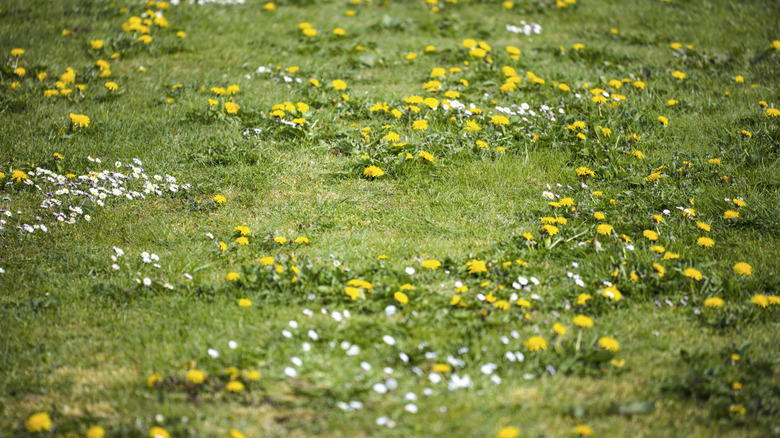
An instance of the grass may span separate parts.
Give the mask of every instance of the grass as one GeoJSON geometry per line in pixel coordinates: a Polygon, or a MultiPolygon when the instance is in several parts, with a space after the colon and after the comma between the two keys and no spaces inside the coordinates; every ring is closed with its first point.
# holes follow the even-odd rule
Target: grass
{"type": "MultiPolygon", "coordinates": [[[[778,287],[778,119],[758,103],[778,108],[777,3],[764,1],[580,2],[557,8],[555,2],[517,1],[510,10],[495,2],[285,2],[271,12],[254,0],[244,5],[172,5],[162,10],[170,27],[150,26],[151,44],[144,44],[121,26],[155,4],[34,0],[23,2],[0,1],[0,47],[8,54],[0,73],[0,156],[5,216],[0,242],[0,429],[10,436],[82,436],[97,424],[110,436],[148,436],[155,425],[174,436],[226,436],[232,430],[250,436],[512,436],[570,436],[577,425],[591,426],[595,436],[776,436],[780,391],[777,320],[776,296],[778,287]],[[144,174],[176,177],[177,191],[131,199],[109,196],[104,207],[73,194],[55,194],[64,204],[43,209],[44,192],[59,190],[35,168],[76,176],[131,163],[141,159],[144,174]],[[483,113],[409,108],[409,96],[444,98],[451,89],[483,113]],[[515,114],[504,128],[490,123],[501,106],[551,107],[556,121],[515,114]],[[271,115],[274,104],[305,102],[310,111],[285,113],[284,120],[306,117],[303,128],[289,127],[271,115]],[[69,66],[77,72],[70,95],[43,97],[69,66]],[[623,103],[594,103],[584,84],[627,97],[623,103]],[[470,55],[462,40],[487,41],[491,62],[470,55]],[[529,36],[505,31],[522,20],[541,24],[542,33],[529,36]],[[449,69],[438,92],[421,90],[436,67],[449,69]],[[522,79],[514,92],[498,91],[507,78],[502,67],[511,65],[522,79]],[[29,417],[43,411],[53,420],[49,431],[35,432],[29,417]],[[83,208],[75,224],[58,223],[51,212],[71,213],[67,206],[83,208]],[[544,217],[566,219],[552,236],[540,231],[544,217]],[[575,208],[551,207],[546,192],[573,199],[575,208]],[[546,338],[547,350],[533,352],[524,343],[534,335],[546,338]],[[354,301],[344,292],[350,279],[366,280],[354,301]],[[576,328],[571,318],[580,313],[593,318],[594,328],[576,328]],[[13,170],[24,170],[41,189],[12,180],[13,170]],[[239,224],[251,228],[246,247],[235,242],[239,224]],[[202,370],[208,378],[199,385],[185,378],[190,369],[202,370]],[[598,347],[601,336],[619,341],[617,352],[598,347]],[[69,113],[88,115],[88,127],[74,127],[69,113]],[[297,25],[308,20],[319,33],[305,38],[297,25]],[[143,251],[159,255],[159,269],[141,260],[143,251]],[[737,262],[749,263],[753,274],[744,277],[733,270],[737,262]],[[218,95],[209,90],[235,84],[236,95],[218,95]],[[611,283],[622,293],[619,302],[603,295],[611,283]],[[386,174],[372,179],[362,173],[371,164],[386,174]],[[402,146],[382,139],[389,130],[400,134],[402,146]],[[382,101],[403,115],[369,109],[382,101]],[[655,244],[680,257],[668,259],[650,249],[655,244]],[[703,306],[713,296],[726,301],[722,309],[703,306]],[[243,382],[244,390],[233,394],[226,389],[231,380],[243,382]],[[486,262],[485,272],[469,272],[472,260],[486,262]],[[110,76],[100,78],[99,59],[110,64],[110,76]],[[574,169],[589,167],[595,174],[583,181],[574,169]],[[428,119],[428,130],[414,131],[413,120],[428,119]],[[465,120],[478,121],[481,131],[465,132],[465,120]],[[236,115],[224,111],[228,100],[241,105],[236,115]],[[701,281],[685,277],[688,267],[702,272],[701,281]],[[436,271],[421,266],[429,258],[442,262],[436,271]],[[509,44],[522,50],[515,60],[504,50],[509,44]],[[599,223],[615,227],[608,236],[597,233],[599,223]],[[435,156],[433,164],[416,157],[423,150],[435,156]],[[47,226],[31,233],[18,228],[24,224],[47,226]],[[347,90],[333,90],[334,79],[345,80],[347,90]],[[576,303],[583,292],[593,296],[584,307],[576,303]],[[715,247],[697,245],[700,237],[711,237],[715,247]],[[645,229],[658,232],[657,242],[642,236],[645,229]],[[116,93],[105,90],[107,80],[119,84],[116,93]],[[90,49],[91,40],[104,40],[103,49],[90,49]],[[566,335],[553,332],[555,322],[565,325],[566,335]],[[739,211],[739,218],[723,219],[726,210],[739,211]],[[354,411],[340,403],[361,402],[354,411]],[[537,86],[528,71],[546,81],[537,86]]],[[[140,179],[128,180],[129,190],[144,191],[140,179]]]]}

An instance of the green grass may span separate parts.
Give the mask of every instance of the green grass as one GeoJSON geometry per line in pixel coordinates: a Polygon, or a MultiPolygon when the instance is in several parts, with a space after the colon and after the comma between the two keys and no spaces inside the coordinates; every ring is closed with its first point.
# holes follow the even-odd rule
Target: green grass
{"type": "Polygon", "coordinates": [[[249,436],[496,436],[503,427],[518,427],[520,436],[571,436],[575,425],[592,426],[595,436],[777,436],[780,361],[777,304],[759,307],[751,298],[778,295],[780,126],[758,103],[780,107],[780,51],[773,49],[780,6],[772,1],[583,1],[559,9],[550,1],[518,1],[510,11],[497,2],[441,2],[438,13],[423,2],[284,2],[271,12],[253,0],[244,5],[173,5],[164,11],[169,28],[151,27],[152,44],[144,45],[121,24],[149,9],[142,2],[0,1],[0,50],[7,54],[0,73],[0,161],[6,222],[0,237],[0,430],[11,436],[81,436],[98,424],[111,436],[141,437],[158,425],[174,436],[227,436],[231,428],[249,436]],[[131,163],[140,158],[146,175],[172,175],[185,190],[130,200],[109,197],[104,208],[80,197],[60,193],[62,207],[41,208],[45,191],[57,191],[35,167],[76,176],[131,163]],[[442,100],[448,90],[460,91],[459,101],[483,111],[471,117],[441,108],[413,113],[403,99],[415,95],[442,100]],[[557,120],[525,122],[515,115],[503,129],[491,124],[497,105],[551,106],[557,120]],[[306,102],[305,125],[292,129],[270,115],[273,105],[306,102]],[[43,97],[69,66],[77,72],[69,96],[43,97]],[[627,96],[623,104],[595,104],[584,84],[627,96]],[[491,63],[472,57],[461,42],[468,37],[491,45],[491,63]],[[435,67],[462,69],[447,74],[438,93],[421,89],[435,67]],[[26,421],[36,412],[47,412],[53,423],[50,432],[27,432],[26,421]],[[79,205],[92,220],[57,224],[51,212],[68,212],[79,205]],[[504,30],[522,20],[541,24],[542,33],[529,37],[504,30]],[[523,78],[515,92],[500,92],[506,64],[523,78]],[[356,277],[373,284],[354,301],[343,290],[356,277]],[[540,232],[543,217],[566,218],[555,236],[540,232]],[[549,206],[544,191],[573,198],[575,208],[549,206]],[[449,391],[446,384],[452,375],[469,376],[472,386],[449,391]],[[523,344],[534,335],[548,340],[547,351],[532,352],[523,344]],[[26,171],[41,190],[11,180],[14,169],[26,171]],[[195,367],[208,375],[203,385],[187,383],[186,372],[195,367]],[[596,326],[581,330],[571,322],[577,313],[592,317],[596,326]],[[368,109],[379,101],[403,112],[402,118],[368,109]],[[615,229],[608,237],[597,233],[596,211],[615,229]],[[452,364],[438,384],[428,380],[436,364],[452,364]],[[251,228],[248,246],[235,244],[239,224],[251,228]],[[319,31],[315,38],[303,37],[297,25],[307,20],[319,31]],[[608,281],[623,293],[620,302],[602,296],[608,281]],[[616,353],[596,345],[606,335],[620,342],[616,353]],[[211,87],[240,86],[235,96],[216,96],[211,87]],[[738,261],[751,264],[752,276],[738,276],[732,268],[738,261]],[[69,113],[88,115],[89,127],[73,127],[69,113]],[[574,169],[585,166],[594,171],[584,188],[574,169]],[[141,261],[142,251],[159,255],[159,269],[141,261]],[[526,290],[512,288],[518,277],[539,279],[526,290]],[[469,273],[467,261],[486,261],[486,272],[469,273]],[[382,139],[390,129],[408,144],[396,146],[382,139]],[[655,244],[680,257],[666,260],[649,249],[655,244]],[[711,296],[726,300],[721,310],[702,305],[711,296]],[[362,171],[373,164],[386,175],[367,179],[362,171]],[[96,60],[108,61],[111,75],[101,79],[96,60]],[[225,390],[235,378],[247,386],[240,394],[225,390]],[[22,224],[45,224],[49,232],[19,230],[22,224]],[[345,412],[338,403],[360,401],[363,409],[345,412]],[[231,99],[241,106],[237,114],[227,114],[223,104],[231,99]],[[400,304],[394,296],[408,283],[408,303],[400,304]],[[429,130],[413,131],[412,121],[427,118],[429,130]],[[466,119],[480,122],[481,132],[464,131],[466,119]],[[421,267],[428,258],[442,261],[435,272],[421,267]],[[702,235],[715,240],[712,249],[696,245],[702,235]],[[687,267],[701,271],[702,281],[685,277],[687,267]],[[510,44],[523,52],[513,61],[504,48],[510,44]],[[481,371],[492,362],[499,384],[481,371]],[[508,310],[495,309],[491,298],[509,301],[508,310]],[[586,307],[576,304],[581,292],[593,295],[586,307]],[[416,158],[420,150],[432,153],[434,164],[416,158]],[[524,353],[523,362],[510,362],[505,353],[524,353]],[[334,79],[347,81],[345,92],[331,88],[334,79]],[[642,237],[647,229],[658,231],[657,243],[642,237]],[[113,270],[114,245],[125,252],[113,270]],[[337,322],[330,314],[347,310],[351,316],[337,322]],[[557,321],[567,327],[565,336],[551,331],[557,321]],[[90,40],[105,40],[104,49],[91,50],[90,40]],[[723,219],[726,210],[739,210],[739,219],[723,219]],[[104,89],[107,80],[119,84],[115,94],[104,89]],[[394,427],[376,425],[379,417],[392,419],[394,427]],[[245,377],[250,369],[261,372],[257,382],[245,377]],[[146,379],[155,373],[162,379],[149,388],[146,379]],[[585,122],[585,130],[568,129],[576,120],[585,122]],[[696,228],[697,220],[711,225],[709,233],[696,228]],[[399,386],[381,394],[374,385],[399,386]],[[696,209],[688,219],[677,207],[696,209]],[[535,86],[528,71],[546,81],[535,86]],[[740,197],[744,208],[724,201],[740,197]],[[456,294],[467,307],[450,304],[456,294]],[[302,79],[286,84],[283,75],[302,79]]]}

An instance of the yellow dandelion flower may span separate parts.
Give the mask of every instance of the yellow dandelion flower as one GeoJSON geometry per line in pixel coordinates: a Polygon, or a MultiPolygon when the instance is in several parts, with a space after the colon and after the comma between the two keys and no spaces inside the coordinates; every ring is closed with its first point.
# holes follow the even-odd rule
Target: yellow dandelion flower
{"type": "Polygon", "coordinates": [[[613,352],[619,351],[619,345],[618,341],[612,338],[608,337],[601,337],[598,342],[599,346],[604,349],[613,352]]]}
{"type": "Polygon", "coordinates": [[[263,266],[269,266],[273,264],[274,264],[275,261],[273,257],[269,256],[267,256],[260,259],[260,264],[263,266]]]}
{"type": "Polygon", "coordinates": [[[346,82],[342,80],[338,79],[333,81],[332,82],[332,87],[336,90],[341,91],[346,90],[347,86],[346,82]]]}
{"type": "Polygon", "coordinates": [[[659,237],[657,233],[658,232],[656,232],[652,230],[644,230],[643,232],[643,236],[649,240],[652,241],[657,241],[659,237]]]}
{"type": "Polygon", "coordinates": [[[578,435],[581,437],[589,437],[593,435],[593,429],[590,427],[586,425],[579,425],[575,427],[575,428],[572,432],[573,434],[578,435]]]}
{"type": "Polygon", "coordinates": [[[71,120],[74,127],[84,128],[88,127],[90,123],[90,119],[89,116],[72,113],[70,113],[69,116],[71,120]]]}
{"type": "Polygon", "coordinates": [[[165,429],[161,427],[157,426],[153,427],[149,430],[149,432],[150,438],[170,438],[170,436],[169,432],[165,429]]]}
{"type": "Polygon", "coordinates": [[[226,386],[226,390],[229,392],[235,393],[242,392],[245,388],[244,384],[242,382],[235,380],[228,382],[226,386]]]}
{"type": "Polygon", "coordinates": [[[384,172],[378,167],[373,165],[364,169],[363,174],[363,175],[368,177],[370,178],[374,178],[379,177],[384,175],[384,172]]]}
{"type": "Polygon", "coordinates": [[[687,268],[683,271],[683,275],[696,281],[700,281],[702,278],[702,273],[698,270],[694,268],[687,268]]]}
{"type": "Polygon", "coordinates": [[[199,384],[203,383],[205,379],[205,375],[202,371],[195,369],[191,369],[186,373],[186,377],[188,381],[194,384],[199,384]]]}
{"type": "Polygon", "coordinates": [[[32,415],[28,418],[25,424],[25,427],[29,433],[30,432],[34,433],[44,431],[50,431],[52,424],[51,418],[49,417],[48,413],[44,412],[40,412],[32,415]]]}
{"type": "Polygon", "coordinates": [[[594,324],[593,320],[589,317],[585,315],[577,315],[572,320],[575,325],[579,327],[585,328],[589,328],[594,326],[594,324]]]}
{"type": "Polygon", "coordinates": [[[535,336],[528,339],[524,344],[526,348],[533,352],[537,351],[542,350],[546,351],[548,344],[546,339],[540,336],[535,336]]]}
{"type": "Polygon", "coordinates": [[[156,374],[152,374],[147,378],[146,383],[147,387],[152,388],[154,387],[157,382],[161,382],[162,381],[162,377],[161,375],[154,373],[156,374]]]}
{"type": "Polygon", "coordinates": [[[429,259],[422,262],[422,267],[426,269],[434,270],[440,267],[441,263],[437,260],[433,259],[429,259]]]}
{"type": "Polygon", "coordinates": [[[576,302],[578,306],[585,306],[587,305],[587,301],[591,299],[593,297],[589,294],[583,294],[585,293],[578,295],[576,302]]]}
{"type": "Polygon", "coordinates": [[[227,113],[230,114],[237,114],[238,110],[239,110],[240,106],[233,102],[225,102],[224,106],[227,113]]]}
{"type": "Polygon", "coordinates": [[[105,429],[98,425],[96,425],[89,428],[86,433],[86,438],[103,438],[105,435],[105,429]]]}
{"type": "Polygon", "coordinates": [[[612,233],[613,229],[614,228],[610,225],[606,224],[601,224],[597,226],[597,232],[600,234],[605,235],[609,235],[612,233]]]}
{"type": "Polygon", "coordinates": [[[713,247],[715,243],[713,239],[706,237],[699,237],[697,240],[697,245],[704,247],[709,248],[713,247]]]}
{"type": "Polygon", "coordinates": [[[736,263],[733,267],[733,271],[737,274],[743,276],[748,276],[752,275],[752,267],[748,263],[742,262],[738,262],[740,263],[736,263]]]}
{"type": "Polygon", "coordinates": [[[769,300],[768,299],[765,295],[761,294],[756,294],[758,295],[754,295],[751,299],[751,302],[762,308],[766,308],[769,304],[769,300]]]}
{"type": "Polygon", "coordinates": [[[466,263],[468,270],[468,274],[477,274],[483,272],[487,272],[487,269],[485,261],[473,259],[466,263]]]}

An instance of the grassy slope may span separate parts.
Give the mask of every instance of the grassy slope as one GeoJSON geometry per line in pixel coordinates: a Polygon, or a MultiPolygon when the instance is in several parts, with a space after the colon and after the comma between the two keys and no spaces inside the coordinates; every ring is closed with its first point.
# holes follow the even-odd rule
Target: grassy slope
{"type": "MultiPolygon", "coordinates": [[[[142,54],[112,63],[113,77],[125,93],[113,101],[73,103],[38,97],[22,111],[0,113],[0,161],[47,163],[54,152],[64,153],[74,168],[83,169],[88,155],[125,161],[138,156],[152,173],[169,173],[193,185],[200,200],[222,192],[230,201],[217,211],[192,212],[184,202],[168,200],[121,204],[94,214],[93,223],[63,228],[37,238],[4,237],[0,265],[8,272],[3,278],[0,362],[1,429],[19,430],[28,414],[40,410],[57,411],[60,421],[98,422],[129,434],[137,418],[146,427],[159,412],[173,421],[186,414],[190,425],[169,428],[210,437],[235,426],[247,435],[439,435],[463,433],[491,436],[502,425],[519,426],[526,436],[561,436],[579,422],[592,424],[602,436],[665,436],[764,435],[762,427],[720,425],[709,420],[706,407],[660,395],[658,382],[675,374],[680,347],[718,352],[736,340],[747,340],[768,355],[779,339],[775,321],[757,322],[743,331],[709,332],[682,310],[653,308],[652,300],[639,300],[598,320],[602,330],[620,335],[622,357],[629,359],[624,374],[599,379],[558,376],[524,381],[519,370],[503,376],[506,384],[420,399],[417,417],[403,412],[400,397],[365,396],[366,411],[344,415],[323,387],[341,387],[351,380],[357,361],[326,350],[306,361],[310,378],[293,383],[281,379],[281,368],[300,348],[280,338],[279,332],[307,303],[269,304],[245,313],[231,297],[202,298],[193,293],[105,295],[95,285],[118,283],[107,266],[112,244],[132,254],[150,250],[161,255],[164,275],[169,279],[218,259],[212,243],[202,236],[209,231],[226,237],[236,224],[287,236],[305,234],[313,241],[298,254],[328,261],[331,253],[352,269],[368,267],[379,253],[390,255],[389,267],[400,270],[419,256],[462,259],[491,249],[492,245],[538,225],[530,210],[538,207],[546,183],[576,183],[572,169],[582,164],[568,149],[548,148],[486,160],[455,156],[440,160],[441,165],[396,179],[370,181],[333,175],[349,161],[317,143],[280,140],[252,145],[235,125],[181,120],[186,112],[201,111],[206,97],[197,88],[236,83],[242,88],[236,100],[246,109],[265,111],[283,100],[305,100],[278,83],[247,76],[259,65],[297,65],[318,78],[348,80],[350,96],[391,101],[416,93],[432,67],[455,65],[460,40],[478,35],[497,49],[513,42],[524,51],[517,70],[572,84],[651,71],[650,88],[637,105],[651,120],[663,113],[673,120],[667,130],[649,129],[641,149],[656,163],[667,163],[677,151],[704,157],[719,156],[736,141],[739,129],[765,129],[752,110],[758,100],[778,103],[777,58],[748,66],[738,50],[757,51],[775,38],[778,6],[772,2],[583,2],[574,10],[507,14],[493,4],[463,3],[441,13],[459,28],[450,32],[431,32],[420,24],[441,22],[418,2],[361,8],[357,18],[344,17],[345,4],[284,5],[273,15],[261,13],[259,4],[231,7],[184,7],[167,15],[173,23],[189,32],[182,51],[170,55],[142,54]],[[192,359],[204,361],[206,347],[226,351],[229,338],[261,358],[271,402],[238,403],[222,396],[192,404],[181,393],[159,398],[141,383],[152,372],[181,370],[192,359]],[[387,62],[371,69],[350,65],[354,52],[315,47],[312,54],[299,53],[296,23],[309,19],[325,34],[338,25],[349,31],[344,49],[361,43],[387,62]],[[694,78],[687,87],[667,78],[678,67],[667,44],[674,41],[693,44],[715,55],[716,67],[684,68],[694,78]],[[568,48],[580,41],[622,64],[580,63],[555,55],[558,45],[568,48]],[[66,142],[53,137],[72,111],[90,115],[94,123],[86,133],[66,142]],[[652,413],[632,418],[607,414],[609,405],[636,399],[659,401],[652,413]],[[531,42],[503,31],[504,25],[522,20],[541,22],[545,30],[531,42]],[[235,145],[220,165],[201,158],[208,147],[235,145]],[[384,15],[408,19],[406,33],[381,28],[378,24],[384,15]],[[379,415],[390,415],[400,423],[397,430],[378,429],[372,424],[379,415]],[[161,102],[176,82],[185,86],[172,105],[161,102]],[[588,409],[585,418],[572,418],[563,412],[574,405],[588,409]],[[422,55],[415,63],[404,63],[400,56],[413,49],[422,55]],[[434,57],[421,54],[428,43],[444,50],[434,57]],[[738,73],[760,88],[732,84],[738,73]],[[672,97],[684,104],[668,110],[663,104],[672,97]],[[609,27],[620,28],[620,37],[609,36],[609,27]],[[150,70],[143,75],[135,71],[141,64],[150,70]]],[[[116,34],[123,17],[104,2],[27,2],[0,5],[0,48],[26,47],[25,60],[54,72],[91,65],[94,57],[85,49],[88,40],[116,34]],[[66,38],[59,35],[62,28],[86,30],[66,38]]],[[[777,224],[778,168],[771,160],[738,166],[725,160],[725,172],[739,179],[739,187],[698,184],[687,194],[711,206],[724,197],[744,196],[764,219],[777,224]]],[[[760,226],[713,230],[728,258],[714,262],[725,270],[736,260],[748,259],[762,278],[756,285],[771,287],[778,257],[777,233],[760,226]]],[[[463,341],[456,334],[415,327],[407,340],[428,340],[446,351],[463,341]]],[[[500,330],[488,330],[470,346],[498,351],[500,330]]],[[[195,282],[221,281],[228,267],[219,265],[198,271],[195,282]]],[[[548,277],[565,275],[568,260],[550,257],[548,277]]],[[[391,354],[366,348],[365,358],[379,367],[391,354]]],[[[373,315],[357,315],[348,328],[375,327],[373,315]]],[[[31,208],[36,201],[26,193],[12,194],[16,206],[31,208]]],[[[332,123],[335,110],[325,106],[316,114],[322,125],[332,123]]],[[[342,336],[332,321],[319,321],[321,332],[342,336]]],[[[659,202],[647,193],[647,212],[658,211],[659,202]]],[[[421,391],[422,382],[410,381],[400,391],[421,391]]],[[[539,322],[551,317],[547,312],[533,316],[539,322]]],[[[244,263],[266,255],[256,251],[244,263]]],[[[660,295],[680,299],[675,290],[660,295]]]]}

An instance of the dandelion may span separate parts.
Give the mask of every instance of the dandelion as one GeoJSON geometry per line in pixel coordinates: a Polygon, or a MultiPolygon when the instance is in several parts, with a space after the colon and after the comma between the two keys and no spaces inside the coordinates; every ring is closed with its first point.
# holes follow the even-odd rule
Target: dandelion
{"type": "Polygon", "coordinates": [[[471,120],[468,120],[464,129],[469,132],[474,132],[479,131],[482,129],[480,125],[476,122],[471,120]]]}
{"type": "Polygon", "coordinates": [[[90,44],[90,47],[94,50],[98,50],[104,47],[104,41],[102,40],[91,40],[89,44],[90,44]]]}
{"type": "Polygon", "coordinates": [[[733,271],[738,275],[744,276],[748,276],[752,275],[752,267],[748,263],[742,262],[738,262],[740,263],[736,263],[733,267],[733,271]]]}
{"type": "Polygon", "coordinates": [[[401,304],[407,304],[409,300],[408,296],[404,293],[399,291],[394,294],[394,299],[401,304]]]}
{"type": "Polygon", "coordinates": [[[683,72],[676,70],[670,75],[673,77],[679,80],[683,80],[686,79],[687,75],[683,72]]]}
{"type": "Polygon", "coordinates": [[[468,274],[479,274],[477,273],[487,272],[487,269],[485,261],[473,259],[466,263],[468,270],[468,274]]]}
{"type": "Polygon", "coordinates": [[[428,121],[424,119],[420,119],[422,120],[417,120],[413,122],[412,126],[414,130],[426,130],[429,128],[428,121]]]}
{"type": "Polygon", "coordinates": [[[643,232],[643,236],[649,240],[652,241],[657,241],[659,237],[657,233],[658,232],[656,232],[652,230],[644,230],[643,232]]]}
{"type": "Polygon", "coordinates": [[[437,260],[433,259],[429,259],[422,262],[422,267],[426,269],[434,270],[438,269],[441,265],[441,263],[437,260]]]}
{"type": "Polygon", "coordinates": [[[86,433],[86,438],[103,438],[105,435],[105,429],[98,425],[96,425],[89,428],[86,433]]]}
{"type": "Polygon", "coordinates": [[[508,118],[502,115],[495,115],[497,116],[492,116],[491,121],[495,126],[502,126],[510,124],[508,118]]]}
{"type": "Polygon", "coordinates": [[[434,163],[435,161],[433,155],[428,152],[424,151],[422,151],[418,153],[417,157],[421,159],[422,161],[430,163],[434,163]]]}
{"type": "Polygon", "coordinates": [[[589,437],[593,435],[593,429],[590,427],[586,425],[579,425],[575,427],[575,428],[572,432],[573,434],[578,435],[581,437],[589,437]]]}
{"type": "Polygon", "coordinates": [[[706,299],[705,299],[703,304],[705,307],[712,308],[720,308],[724,306],[724,300],[718,297],[711,297],[706,299]]]}
{"type": "Polygon", "coordinates": [[[240,299],[239,299],[238,303],[240,307],[251,307],[252,303],[253,302],[249,299],[244,298],[240,299]]]}
{"type": "Polygon", "coordinates": [[[273,257],[267,256],[260,259],[260,264],[263,266],[268,266],[272,265],[275,261],[273,257]]]}
{"type": "Polygon", "coordinates": [[[13,170],[11,177],[11,179],[16,181],[17,183],[29,179],[29,175],[23,171],[19,170],[13,170]]]}
{"type": "Polygon", "coordinates": [[[609,351],[614,352],[618,351],[619,347],[619,343],[615,339],[608,337],[601,337],[598,342],[598,345],[602,348],[609,351]]]}
{"type": "Polygon", "coordinates": [[[398,142],[400,139],[400,135],[392,131],[388,131],[388,132],[383,138],[383,140],[390,142],[398,142]]]}
{"type": "Polygon", "coordinates": [[[162,380],[162,376],[158,374],[152,374],[147,378],[146,383],[147,387],[152,388],[157,384],[155,383],[161,382],[162,380]]]}
{"type": "Polygon", "coordinates": [[[585,306],[587,305],[587,301],[589,301],[593,297],[589,294],[581,294],[577,297],[576,302],[577,306],[585,306]]]}
{"type": "Polygon", "coordinates": [[[374,165],[364,168],[363,175],[368,177],[370,178],[374,178],[379,177],[384,175],[384,172],[378,167],[374,165]]]}
{"type": "Polygon", "coordinates": [[[696,224],[698,228],[704,231],[709,232],[711,229],[710,225],[706,223],[702,222],[697,222],[696,224]]]}
{"type": "Polygon", "coordinates": [[[699,237],[697,240],[697,245],[704,247],[709,248],[713,247],[715,243],[713,239],[706,237],[699,237]]]}
{"type": "Polygon", "coordinates": [[[494,308],[498,309],[499,310],[507,310],[511,307],[510,306],[509,302],[505,300],[499,300],[494,302],[494,308]]]}
{"type": "Polygon", "coordinates": [[[216,203],[220,204],[224,204],[227,200],[225,196],[221,195],[216,195],[213,199],[216,203]]]}
{"type": "Polygon", "coordinates": [[[613,229],[614,228],[610,225],[606,224],[601,224],[597,226],[597,232],[600,234],[604,235],[608,235],[612,233],[613,229]]]}
{"type": "Polygon", "coordinates": [[[696,281],[700,281],[702,278],[702,273],[698,270],[694,268],[687,268],[683,271],[683,275],[696,281]]]}
{"type": "Polygon", "coordinates": [[[278,243],[279,244],[285,244],[287,241],[287,239],[281,236],[277,236],[273,238],[274,242],[278,243]]]}
{"type": "Polygon", "coordinates": [[[235,393],[242,392],[245,388],[244,384],[242,382],[235,380],[229,382],[226,386],[226,390],[229,392],[235,393]]]}
{"type": "Polygon", "coordinates": [[[592,170],[587,167],[582,166],[575,169],[576,174],[581,177],[591,177],[595,176],[595,174],[592,170]]]}
{"type": "Polygon", "coordinates": [[[233,102],[225,102],[224,106],[227,113],[230,114],[237,114],[238,110],[240,106],[233,102]]]}
{"type": "Polygon", "coordinates": [[[727,220],[740,217],[739,216],[739,212],[734,210],[726,210],[728,211],[724,212],[723,219],[726,220],[727,220]]]}
{"type": "Polygon", "coordinates": [[[229,281],[235,281],[239,279],[240,278],[240,274],[236,272],[229,272],[226,276],[226,280],[229,281]]]}
{"type": "Polygon", "coordinates": [[[553,326],[552,328],[555,333],[561,336],[565,335],[566,334],[566,330],[564,326],[560,323],[556,322],[553,326]]]}
{"type": "Polygon", "coordinates": [[[69,116],[71,120],[74,127],[83,128],[89,127],[90,120],[89,116],[72,113],[70,113],[69,116]]]}
{"type": "Polygon", "coordinates": [[[765,295],[761,294],[756,294],[758,295],[754,295],[751,299],[751,302],[762,308],[766,308],[769,304],[769,300],[768,299],[765,295]]]}
{"type": "Polygon", "coordinates": [[[773,108],[769,108],[765,110],[765,115],[768,117],[775,118],[780,117],[780,109],[773,108]]]}
{"type": "MultiPolygon", "coordinates": [[[[575,325],[579,327],[585,328],[589,328],[594,326],[593,320],[589,317],[585,315],[577,315],[572,320],[575,325]]],[[[578,298],[578,305],[580,300],[578,298]]],[[[584,302],[588,301],[586,299],[584,302]]]]}
{"type": "Polygon", "coordinates": [[[309,239],[305,236],[299,236],[293,241],[296,243],[300,244],[309,243],[309,239]]]}
{"type": "Polygon", "coordinates": [[[188,371],[186,375],[186,379],[190,382],[197,385],[203,383],[205,379],[205,374],[201,371],[196,369],[192,369],[188,371]]]}
{"type": "Polygon", "coordinates": [[[247,237],[243,237],[243,236],[236,238],[234,241],[240,245],[245,246],[249,244],[249,241],[247,237]]]}
{"type": "Polygon", "coordinates": [[[546,351],[548,344],[546,339],[539,336],[535,336],[528,339],[524,344],[526,348],[533,352],[537,351],[542,350],[546,351]]]}
{"type": "Polygon", "coordinates": [[[337,79],[337,80],[332,81],[332,87],[336,90],[341,91],[346,90],[347,86],[346,82],[342,81],[344,80],[337,79]]]}
{"type": "Polygon", "coordinates": [[[47,412],[40,412],[34,414],[29,417],[25,424],[25,427],[29,433],[30,432],[34,433],[44,431],[51,431],[52,422],[47,412]]]}
{"type": "Polygon", "coordinates": [[[344,292],[353,300],[360,296],[360,289],[359,289],[355,287],[348,286],[344,288],[344,292]]]}
{"type": "MultiPolygon", "coordinates": [[[[497,434],[497,438],[516,438],[518,437],[520,432],[518,428],[516,427],[504,427],[499,430],[497,434]]],[[[507,3],[512,3],[510,2],[504,2],[507,3]]]]}
{"type": "Polygon", "coordinates": [[[170,438],[170,435],[168,431],[161,427],[157,426],[151,428],[149,432],[150,438],[170,438]]]}
{"type": "Polygon", "coordinates": [[[663,116],[659,116],[658,119],[658,120],[663,126],[667,126],[669,122],[669,120],[668,118],[663,116]]]}
{"type": "Polygon", "coordinates": [[[613,285],[608,287],[603,290],[602,295],[607,298],[616,302],[620,301],[622,297],[622,293],[618,290],[616,286],[613,285]]]}

